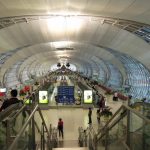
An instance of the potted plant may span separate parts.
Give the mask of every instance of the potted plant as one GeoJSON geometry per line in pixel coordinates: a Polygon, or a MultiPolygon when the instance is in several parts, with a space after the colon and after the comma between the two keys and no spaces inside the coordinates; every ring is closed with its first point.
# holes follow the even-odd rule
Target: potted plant
{"type": "Polygon", "coordinates": [[[23,89],[21,90],[20,90],[19,94],[20,96],[24,96],[26,94],[23,89]]]}

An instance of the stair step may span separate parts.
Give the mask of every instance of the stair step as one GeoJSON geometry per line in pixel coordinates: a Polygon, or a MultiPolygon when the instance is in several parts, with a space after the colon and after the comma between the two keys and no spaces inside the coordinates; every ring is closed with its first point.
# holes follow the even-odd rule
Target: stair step
{"type": "Polygon", "coordinates": [[[59,140],[58,143],[58,148],[62,148],[63,146],[63,148],[68,147],[68,148],[73,147],[79,147],[78,140],[59,140]]]}
{"type": "Polygon", "coordinates": [[[53,148],[53,150],[88,150],[88,148],[86,147],[73,147],[69,148],[53,148]]]}

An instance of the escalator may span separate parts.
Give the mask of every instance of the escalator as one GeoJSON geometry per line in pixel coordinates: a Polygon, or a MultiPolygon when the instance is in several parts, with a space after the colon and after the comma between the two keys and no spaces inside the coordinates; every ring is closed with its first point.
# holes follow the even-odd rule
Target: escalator
{"type": "Polygon", "coordinates": [[[30,106],[23,105],[22,107],[18,107],[18,104],[14,104],[16,105],[11,106],[0,114],[0,149],[3,150],[37,150],[35,149],[46,150],[44,149],[50,150],[53,148],[51,147],[56,147],[57,138],[55,141],[53,135],[54,133],[51,127],[50,132],[45,122],[44,118],[40,109],[38,105],[34,105],[30,106]]]}
{"type": "Polygon", "coordinates": [[[24,107],[23,107],[19,104],[14,104],[12,105],[4,110],[5,111],[0,112],[0,146],[2,150],[5,149],[7,149],[7,145],[9,145],[17,133],[19,129],[20,128],[16,126],[18,126],[18,122],[14,119],[16,117],[14,116],[19,117],[18,114],[19,113],[21,112],[19,111],[24,109],[24,107]]]}
{"type": "Polygon", "coordinates": [[[93,132],[93,128],[91,127],[90,127],[84,131],[81,127],[79,133],[79,141],[82,147],[83,146],[88,146],[90,150],[150,150],[150,119],[147,118],[141,114],[137,111],[128,106],[124,105],[122,105],[104,126],[99,128],[98,132],[97,133],[93,132]]]}
{"type": "Polygon", "coordinates": [[[138,111],[144,116],[150,119],[150,103],[142,102],[143,101],[139,102],[136,102],[130,106],[132,107],[132,108],[137,110],[138,111]]]}
{"type": "MultiPolygon", "coordinates": [[[[141,113],[130,107],[125,105],[122,105],[104,126],[100,127],[96,134],[93,127],[90,125],[88,129],[84,130],[81,127],[79,130],[79,142],[80,146],[84,149],[95,150],[150,150],[150,143],[149,139],[150,129],[150,121],[147,117],[142,115],[141,113]]],[[[17,104],[11,106],[0,114],[0,149],[3,150],[52,150],[52,148],[58,148],[58,142],[57,133],[57,129],[52,127],[48,128],[45,122],[44,118],[40,109],[38,105],[34,105],[26,106],[27,105],[20,106],[17,104]],[[23,115],[25,111],[26,115],[23,115]]],[[[65,145],[65,142],[62,142],[61,148],[65,145]]]]}

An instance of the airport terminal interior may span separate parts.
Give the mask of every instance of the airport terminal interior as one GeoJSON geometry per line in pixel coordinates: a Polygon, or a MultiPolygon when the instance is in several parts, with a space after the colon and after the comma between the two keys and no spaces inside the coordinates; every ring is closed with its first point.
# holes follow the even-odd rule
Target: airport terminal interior
{"type": "Polygon", "coordinates": [[[150,0],[0,0],[0,149],[3,150],[101,150],[150,150],[150,0]],[[18,93],[17,97],[17,101],[12,101],[15,99],[11,92],[16,89],[18,93]]]}

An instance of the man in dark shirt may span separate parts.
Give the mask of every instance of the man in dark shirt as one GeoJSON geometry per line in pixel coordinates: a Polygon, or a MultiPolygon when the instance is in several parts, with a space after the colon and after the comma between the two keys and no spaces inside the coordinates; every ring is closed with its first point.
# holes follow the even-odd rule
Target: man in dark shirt
{"type": "Polygon", "coordinates": [[[17,95],[18,95],[18,91],[15,89],[13,89],[10,94],[11,94],[11,98],[7,100],[4,101],[0,109],[0,111],[4,110],[5,109],[11,105],[14,104],[21,102],[22,101],[18,100],[17,95]]]}
{"type": "Polygon", "coordinates": [[[88,124],[92,124],[92,110],[93,109],[89,108],[88,116],[89,120],[88,124]]]}

